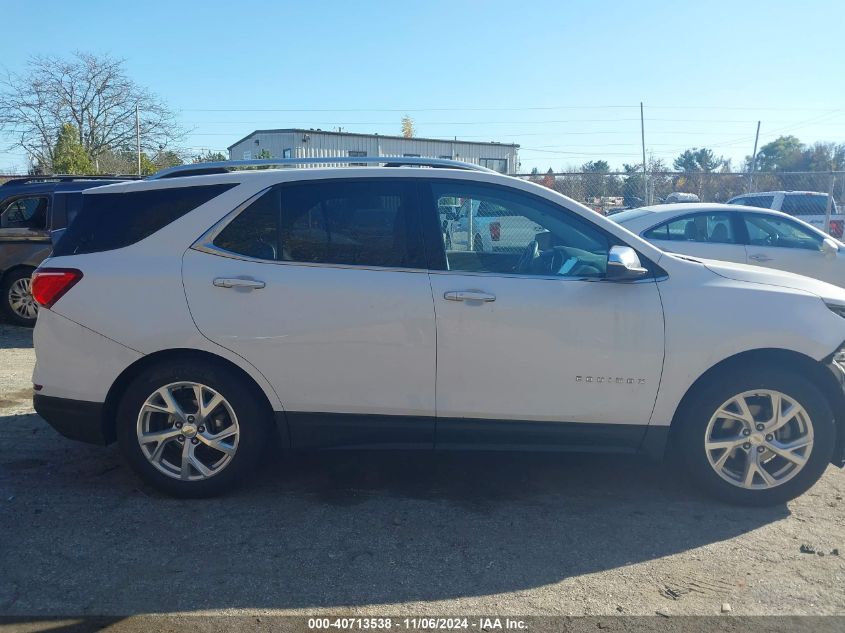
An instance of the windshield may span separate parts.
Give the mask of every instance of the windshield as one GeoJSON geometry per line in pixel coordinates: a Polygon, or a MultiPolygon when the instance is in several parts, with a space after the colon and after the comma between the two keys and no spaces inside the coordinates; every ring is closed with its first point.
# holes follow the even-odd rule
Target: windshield
{"type": "Polygon", "coordinates": [[[624,223],[644,216],[653,212],[644,208],[634,208],[614,214],[608,217],[618,223],[624,224],[624,223]]]}

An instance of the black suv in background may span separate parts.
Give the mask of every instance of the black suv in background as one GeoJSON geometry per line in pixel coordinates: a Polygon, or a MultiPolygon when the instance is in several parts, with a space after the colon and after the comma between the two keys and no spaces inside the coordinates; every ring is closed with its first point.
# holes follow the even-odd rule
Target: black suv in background
{"type": "Polygon", "coordinates": [[[129,176],[41,176],[12,179],[0,186],[0,311],[6,320],[19,325],[34,326],[37,315],[37,306],[30,294],[30,277],[35,268],[51,253],[51,232],[65,229],[74,218],[81,204],[82,192],[86,189],[133,178],[129,176]]]}

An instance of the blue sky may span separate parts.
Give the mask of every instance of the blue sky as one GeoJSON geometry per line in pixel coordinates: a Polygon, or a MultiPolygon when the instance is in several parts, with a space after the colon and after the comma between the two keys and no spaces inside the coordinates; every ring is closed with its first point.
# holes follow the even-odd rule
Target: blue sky
{"type": "MultiPolygon", "coordinates": [[[[18,2],[3,0],[0,12],[7,27],[0,42],[0,66],[14,72],[22,70],[28,57],[37,54],[65,55],[77,49],[123,57],[130,76],[168,101],[190,133],[184,144],[199,153],[203,148],[221,150],[256,128],[310,127],[397,135],[404,112],[415,118],[418,136],[519,142],[522,171],[564,168],[603,158],[613,166],[640,161],[639,102],[645,102],[647,150],[669,162],[686,147],[707,146],[738,164],[752,149],[756,120],[762,119],[761,145],[782,133],[793,133],[804,141],[845,141],[845,41],[842,37],[845,3],[839,1],[765,2],[711,0],[707,2],[542,2],[489,1],[369,2],[145,1],[18,2]]],[[[24,154],[0,148],[0,171],[26,167],[24,154]]]]}

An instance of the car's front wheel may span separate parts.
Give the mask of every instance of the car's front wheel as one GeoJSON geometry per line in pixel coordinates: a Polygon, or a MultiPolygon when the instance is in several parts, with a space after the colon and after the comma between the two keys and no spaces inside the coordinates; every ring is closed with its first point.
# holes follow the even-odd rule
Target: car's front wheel
{"type": "Polygon", "coordinates": [[[834,416],[824,394],[810,381],[797,373],[762,366],[729,371],[699,388],[689,400],[680,415],[676,446],[685,467],[695,482],[712,495],[729,502],[746,505],[770,505],[783,503],[805,492],[820,478],[831,458],[836,436],[834,416]]]}
{"type": "Polygon", "coordinates": [[[30,278],[32,274],[32,269],[22,268],[13,271],[7,274],[0,285],[0,292],[2,292],[2,301],[0,308],[7,320],[13,324],[31,327],[35,325],[39,308],[31,293],[31,285],[30,278]]]}
{"type": "Polygon", "coordinates": [[[212,496],[225,491],[245,478],[259,464],[270,430],[267,414],[253,392],[241,377],[225,367],[178,361],[173,363],[150,368],[135,379],[128,388],[118,408],[117,428],[120,447],[129,464],[141,478],[155,487],[175,496],[194,497],[212,496]]]}

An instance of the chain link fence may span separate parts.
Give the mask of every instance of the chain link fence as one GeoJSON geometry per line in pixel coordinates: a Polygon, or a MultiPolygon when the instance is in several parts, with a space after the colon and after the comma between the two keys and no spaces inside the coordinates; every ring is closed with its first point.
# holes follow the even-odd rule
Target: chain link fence
{"type": "Polygon", "coordinates": [[[640,171],[599,173],[587,172],[517,174],[517,176],[551,188],[603,214],[610,214],[621,209],[667,202],[694,201],[723,203],[736,196],[754,192],[777,191],[802,191],[832,193],[837,206],[841,209],[845,200],[845,172],[757,172],[753,174],[721,172],[696,173],[692,172],[649,172],[645,175],[640,171]]]}

